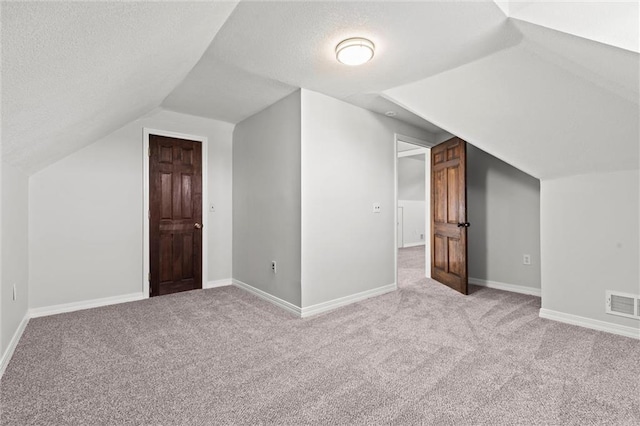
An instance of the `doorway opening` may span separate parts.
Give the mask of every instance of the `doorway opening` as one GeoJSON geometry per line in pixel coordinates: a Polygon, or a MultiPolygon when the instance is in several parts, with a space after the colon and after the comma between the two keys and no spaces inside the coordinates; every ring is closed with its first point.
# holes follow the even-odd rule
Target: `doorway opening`
{"type": "Polygon", "coordinates": [[[396,278],[399,283],[398,270],[411,269],[413,274],[420,273],[420,277],[431,278],[430,227],[430,147],[428,142],[405,136],[396,134],[395,140],[396,150],[396,171],[395,175],[396,183],[396,235],[395,242],[396,278]]]}

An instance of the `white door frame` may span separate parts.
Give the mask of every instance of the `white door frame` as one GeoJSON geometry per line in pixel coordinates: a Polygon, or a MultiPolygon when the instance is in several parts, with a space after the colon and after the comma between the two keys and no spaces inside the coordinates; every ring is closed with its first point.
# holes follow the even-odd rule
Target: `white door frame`
{"type": "Polygon", "coordinates": [[[430,148],[435,144],[423,140],[396,133],[394,135],[394,198],[395,202],[394,221],[396,225],[394,228],[394,255],[395,253],[394,263],[396,282],[398,281],[398,267],[397,263],[398,255],[398,246],[397,242],[398,238],[397,213],[398,207],[398,158],[408,156],[425,154],[425,278],[431,278],[431,245],[430,240],[431,226],[430,222],[431,208],[431,193],[430,188],[431,184],[430,161],[430,148]],[[398,142],[405,142],[423,147],[399,153],[397,150],[398,142]]]}
{"type": "Polygon", "coordinates": [[[400,206],[397,206],[397,228],[401,228],[399,232],[402,234],[396,236],[397,240],[402,239],[402,244],[399,244],[399,241],[396,242],[396,247],[400,248],[404,247],[404,235],[403,237],[404,229],[403,217],[404,215],[404,208],[400,206]],[[402,227],[400,227],[401,222],[402,223],[402,227]],[[399,216],[402,215],[402,217],[399,216]]]}
{"type": "Polygon", "coordinates": [[[149,214],[150,206],[149,195],[150,197],[149,164],[149,135],[156,135],[196,141],[201,143],[202,151],[202,222],[203,226],[202,239],[202,289],[208,281],[208,231],[209,227],[207,210],[208,202],[208,138],[204,136],[200,136],[162,130],[147,128],[143,128],[143,223],[143,264],[142,285],[143,297],[149,298],[150,249],[150,234],[149,229],[150,225],[149,214]]]}

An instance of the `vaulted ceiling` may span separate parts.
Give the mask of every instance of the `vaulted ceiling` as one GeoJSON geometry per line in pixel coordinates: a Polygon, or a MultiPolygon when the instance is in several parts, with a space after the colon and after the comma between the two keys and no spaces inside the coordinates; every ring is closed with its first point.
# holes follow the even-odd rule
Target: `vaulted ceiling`
{"type": "Polygon", "coordinates": [[[302,86],[377,112],[396,111],[397,118],[425,128],[436,138],[444,132],[454,133],[541,179],[584,171],[638,167],[638,2],[609,3],[601,2],[561,4],[499,1],[461,2],[191,2],[30,2],[2,3],[2,159],[33,173],[96,140],[157,107],[235,123],[250,116],[302,86]],[[375,59],[361,67],[347,67],[335,62],[334,47],[340,40],[354,36],[369,37],[376,45],[375,59]]]}
{"type": "Polygon", "coordinates": [[[236,2],[2,2],[2,159],[29,172],[36,171],[91,143],[157,107],[191,71],[235,7],[236,2]]]}

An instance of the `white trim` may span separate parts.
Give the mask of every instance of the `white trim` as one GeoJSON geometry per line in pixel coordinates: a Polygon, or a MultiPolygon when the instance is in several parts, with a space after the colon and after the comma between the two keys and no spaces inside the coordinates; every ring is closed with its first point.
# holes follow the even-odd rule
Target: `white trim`
{"type": "Polygon", "coordinates": [[[201,142],[202,152],[202,223],[203,227],[202,238],[202,283],[203,289],[208,278],[208,236],[209,222],[208,207],[209,203],[208,198],[208,138],[205,136],[200,136],[155,129],[144,127],[143,132],[143,221],[143,258],[142,291],[147,299],[149,296],[149,285],[148,276],[150,269],[149,259],[150,255],[149,226],[150,226],[148,212],[150,208],[149,201],[149,158],[148,154],[149,144],[149,135],[151,134],[190,140],[201,142]]]}
{"type": "Polygon", "coordinates": [[[582,327],[636,339],[640,339],[640,328],[630,327],[593,319],[547,309],[541,308],[539,312],[539,317],[542,318],[582,327]]]}
{"type": "Polygon", "coordinates": [[[228,279],[222,279],[218,280],[210,281],[203,283],[203,289],[208,289],[232,285],[233,283],[231,278],[226,278],[228,279]]]}
{"type": "Polygon", "coordinates": [[[418,149],[414,149],[403,151],[401,151],[397,153],[398,158],[413,156],[427,154],[431,153],[429,148],[416,148],[418,149]]]}
{"type": "MultiPolygon", "coordinates": [[[[400,135],[396,133],[394,135],[394,141],[393,152],[394,156],[393,163],[394,171],[393,169],[394,185],[394,201],[395,207],[393,215],[394,219],[394,236],[393,240],[394,248],[394,276],[397,283],[398,279],[398,209],[399,207],[398,202],[398,143],[400,135]]],[[[403,245],[404,243],[404,237],[403,239],[403,245]]],[[[404,222],[403,225],[404,228],[404,222]]]]}
{"type": "Polygon", "coordinates": [[[484,287],[506,291],[528,295],[539,297],[541,297],[541,288],[534,288],[520,285],[504,283],[469,277],[468,279],[468,283],[484,287]]]}
{"type": "Polygon", "coordinates": [[[426,148],[430,148],[434,145],[433,141],[427,141],[413,137],[396,133],[394,134],[395,138],[395,142],[400,141],[415,145],[421,146],[426,148]]]}
{"type": "Polygon", "coordinates": [[[397,283],[393,283],[384,286],[339,298],[302,308],[301,311],[301,317],[304,318],[332,310],[347,305],[397,290],[397,283]]]}
{"type": "Polygon", "coordinates": [[[140,292],[138,293],[134,293],[122,295],[89,300],[69,303],[49,306],[30,309],[28,313],[30,318],[34,318],[70,312],[105,306],[141,300],[148,298],[148,294],[146,295],[140,292]]]}
{"type": "Polygon", "coordinates": [[[425,246],[426,244],[424,241],[422,242],[410,243],[404,244],[402,248],[408,248],[420,246],[425,246]]]}
{"type": "Polygon", "coordinates": [[[294,305],[284,300],[263,291],[241,281],[234,279],[232,281],[233,285],[244,290],[289,312],[294,314],[299,317],[301,314],[301,308],[294,305]]]}
{"type": "Polygon", "coordinates": [[[26,327],[28,323],[30,318],[28,313],[26,313],[14,334],[8,346],[3,354],[0,360],[0,378],[2,377],[9,363],[26,327]]]}
{"type": "MultiPolygon", "coordinates": [[[[396,281],[398,280],[398,267],[397,263],[398,253],[398,234],[397,236],[398,222],[397,211],[399,206],[398,201],[398,159],[401,155],[397,150],[399,140],[400,141],[424,147],[419,149],[420,151],[424,150],[425,160],[425,236],[431,235],[431,223],[430,219],[431,211],[431,175],[430,148],[435,144],[412,137],[394,133],[394,200],[395,204],[394,219],[394,266],[396,281]]],[[[427,244],[425,239],[425,278],[431,278],[431,244],[427,244]]],[[[403,244],[403,248],[409,246],[403,244]]],[[[412,152],[418,150],[410,150],[412,152]]],[[[417,155],[413,153],[409,155],[417,155]]]]}

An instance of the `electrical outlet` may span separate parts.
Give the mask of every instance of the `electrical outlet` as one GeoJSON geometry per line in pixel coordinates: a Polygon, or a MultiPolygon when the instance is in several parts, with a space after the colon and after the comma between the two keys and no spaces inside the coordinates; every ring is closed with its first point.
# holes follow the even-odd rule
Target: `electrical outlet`
{"type": "Polygon", "coordinates": [[[13,290],[12,297],[13,301],[16,301],[17,299],[17,292],[16,285],[14,282],[13,286],[13,290]]]}
{"type": "Polygon", "coordinates": [[[523,264],[526,265],[531,265],[531,256],[527,254],[524,254],[523,257],[523,264]]]}
{"type": "Polygon", "coordinates": [[[420,239],[423,240],[424,238],[424,234],[420,234],[420,239]]]}
{"type": "Polygon", "coordinates": [[[381,211],[381,207],[380,203],[373,203],[373,213],[380,213],[381,211]]]}
{"type": "Polygon", "coordinates": [[[274,274],[277,273],[277,266],[276,261],[272,261],[271,264],[271,269],[274,274]]]}

